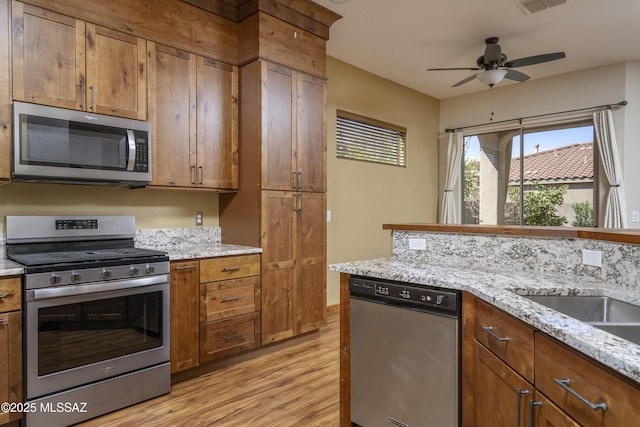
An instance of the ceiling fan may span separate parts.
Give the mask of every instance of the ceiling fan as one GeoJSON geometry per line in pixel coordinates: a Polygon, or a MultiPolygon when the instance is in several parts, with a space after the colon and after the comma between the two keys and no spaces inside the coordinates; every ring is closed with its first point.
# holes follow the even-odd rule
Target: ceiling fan
{"type": "Polygon", "coordinates": [[[471,81],[476,78],[491,87],[500,82],[504,78],[520,82],[523,82],[531,78],[527,75],[512,68],[515,68],[537,64],[565,58],[565,52],[560,52],[550,53],[521,58],[514,60],[507,60],[507,57],[501,50],[498,37],[490,37],[485,40],[486,46],[484,54],[477,59],[477,67],[461,68],[431,68],[426,71],[461,70],[481,71],[451,86],[456,87],[471,81]]]}

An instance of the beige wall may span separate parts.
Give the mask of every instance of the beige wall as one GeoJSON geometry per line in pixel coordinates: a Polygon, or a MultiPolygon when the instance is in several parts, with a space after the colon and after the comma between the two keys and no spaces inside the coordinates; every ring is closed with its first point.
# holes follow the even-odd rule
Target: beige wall
{"type": "Polygon", "coordinates": [[[191,227],[195,225],[195,211],[204,211],[204,226],[218,226],[218,193],[206,193],[141,189],[132,190],[127,188],[71,185],[12,183],[0,187],[0,232],[4,232],[4,216],[12,215],[135,215],[137,228],[156,228],[191,227]]]}
{"type": "MultiPolygon", "coordinates": [[[[439,101],[435,99],[366,72],[328,56],[328,124],[327,128],[328,190],[328,209],[331,213],[331,220],[328,224],[328,264],[391,255],[391,232],[382,230],[382,223],[421,222],[435,222],[437,218],[438,166],[438,151],[437,142],[439,101]],[[407,143],[408,165],[404,168],[336,158],[335,120],[336,108],[406,127],[407,131],[407,143]]],[[[328,305],[338,304],[339,300],[339,273],[328,272],[328,305]]]]}
{"type": "MultiPolygon", "coordinates": [[[[595,106],[626,100],[630,103],[626,107],[613,110],[614,121],[622,165],[627,201],[627,210],[630,228],[640,228],[640,223],[631,223],[631,211],[640,211],[640,171],[637,165],[640,154],[640,92],[640,60],[595,68],[527,82],[494,87],[493,92],[488,89],[475,93],[441,100],[440,117],[440,182],[444,181],[447,139],[443,129],[461,127],[489,122],[493,95],[494,122],[533,115],[543,114],[595,106]]],[[[468,84],[480,84],[478,81],[468,84]]]]}

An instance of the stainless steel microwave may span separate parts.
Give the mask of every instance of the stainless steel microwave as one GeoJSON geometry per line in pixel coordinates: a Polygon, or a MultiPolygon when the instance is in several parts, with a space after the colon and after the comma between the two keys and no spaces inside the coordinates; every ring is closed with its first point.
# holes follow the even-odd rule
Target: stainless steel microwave
{"type": "Polygon", "coordinates": [[[151,137],[150,126],[148,122],[19,102],[14,102],[14,145],[12,178],[17,181],[41,181],[73,183],[109,184],[133,186],[145,186],[151,179],[151,137]]]}

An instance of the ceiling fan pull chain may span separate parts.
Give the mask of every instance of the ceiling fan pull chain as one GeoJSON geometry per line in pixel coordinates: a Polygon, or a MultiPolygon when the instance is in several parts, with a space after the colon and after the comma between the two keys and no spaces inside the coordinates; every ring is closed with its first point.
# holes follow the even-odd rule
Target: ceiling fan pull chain
{"type": "Polygon", "coordinates": [[[494,111],[494,90],[493,86],[490,87],[491,101],[491,112],[489,122],[493,121],[494,111]]]}

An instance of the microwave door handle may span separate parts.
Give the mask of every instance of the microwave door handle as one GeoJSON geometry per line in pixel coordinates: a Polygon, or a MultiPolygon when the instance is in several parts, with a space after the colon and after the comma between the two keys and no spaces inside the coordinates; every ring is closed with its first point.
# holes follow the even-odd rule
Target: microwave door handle
{"type": "Polygon", "coordinates": [[[136,150],[135,139],[133,130],[126,130],[127,138],[128,154],[127,171],[133,171],[134,169],[136,150]]]}

